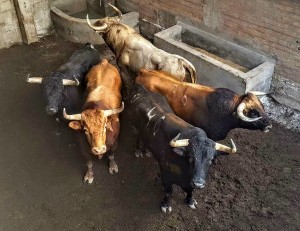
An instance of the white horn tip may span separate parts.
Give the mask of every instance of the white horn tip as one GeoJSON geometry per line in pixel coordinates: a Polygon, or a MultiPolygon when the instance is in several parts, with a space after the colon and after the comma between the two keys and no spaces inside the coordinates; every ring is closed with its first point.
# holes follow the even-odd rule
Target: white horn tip
{"type": "Polygon", "coordinates": [[[65,119],[67,116],[66,112],[66,108],[63,108],[63,115],[65,119]]]}
{"type": "Polygon", "coordinates": [[[75,83],[76,81],[75,86],[79,86],[80,84],[79,80],[76,78],[75,79],[75,83]]]}
{"type": "Polygon", "coordinates": [[[230,138],[232,147],[232,153],[236,153],[237,149],[235,144],[233,140],[231,139],[230,138]]]}

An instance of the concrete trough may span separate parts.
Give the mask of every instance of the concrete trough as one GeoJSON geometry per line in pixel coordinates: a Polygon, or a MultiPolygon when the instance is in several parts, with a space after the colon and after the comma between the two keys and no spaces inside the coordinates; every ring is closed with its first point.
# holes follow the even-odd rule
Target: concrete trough
{"type": "Polygon", "coordinates": [[[168,52],[180,55],[189,60],[195,67],[197,71],[197,83],[214,87],[224,87],[232,90],[239,94],[243,94],[251,90],[263,91],[268,92],[270,88],[271,81],[274,69],[275,61],[272,59],[243,47],[194,27],[178,22],[178,24],[167,29],[155,34],[154,40],[154,44],[158,47],[168,52]]]}
{"type": "MultiPolygon", "coordinates": [[[[78,43],[84,43],[89,42],[95,44],[101,44],[105,43],[101,36],[95,32],[87,25],[85,17],[88,12],[91,22],[95,22],[97,19],[105,17],[105,11],[108,11],[103,3],[103,8],[94,6],[93,1],[83,1],[77,1],[76,4],[72,3],[66,4],[62,1],[58,4],[51,7],[51,17],[56,31],[58,35],[70,41],[78,43]]],[[[138,28],[139,16],[138,12],[131,12],[124,14],[121,22],[130,26],[134,28],[138,31],[140,30],[138,28]]]]}

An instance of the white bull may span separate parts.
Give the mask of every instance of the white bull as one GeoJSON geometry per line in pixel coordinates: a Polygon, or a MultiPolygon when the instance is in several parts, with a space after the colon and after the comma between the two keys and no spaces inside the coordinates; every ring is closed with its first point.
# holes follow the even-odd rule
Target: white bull
{"type": "Polygon", "coordinates": [[[93,25],[90,21],[88,15],[86,19],[89,26],[98,33],[102,35],[104,40],[116,55],[117,63],[120,69],[124,84],[127,90],[131,87],[136,76],[141,67],[151,70],[161,70],[169,72],[179,79],[194,83],[196,82],[196,72],[194,66],[187,60],[180,56],[168,53],[156,47],[150,42],[144,38],[132,28],[124,24],[120,23],[123,14],[115,6],[108,4],[118,12],[118,16],[112,17],[108,17],[97,20],[93,25]]]}

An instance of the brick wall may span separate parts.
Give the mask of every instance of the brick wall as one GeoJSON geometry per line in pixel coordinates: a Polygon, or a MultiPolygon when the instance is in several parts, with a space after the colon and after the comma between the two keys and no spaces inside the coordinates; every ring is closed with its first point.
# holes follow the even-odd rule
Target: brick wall
{"type": "Polygon", "coordinates": [[[1,33],[0,40],[0,48],[7,47],[8,47],[14,44],[21,43],[22,43],[22,38],[16,14],[15,9],[13,2],[13,0],[0,0],[0,35],[1,33]]]}
{"type": "Polygon", "coordinates": [[[135,3],[138,7],[140,15],[140,18],[144,19],[152,23],[160,25],[164,27],[168,27],[174,25],[175,21],[174,20],[176,17],[181,16],[186,17],[198,21],[202,21],[203,17],[203,10],[204,0],[171,0],[173,1],[167,0],[127,0],[130,2],[135,3]]]}
{"type": "Polygon", "coordinates": [[[276,60],[275,70],[272,83],[272,87],[274,92],[273,97],[278,101],[291,107],[300,109],[300,0],[184,0],[127,0],[138,8],[141,20],[141,32],[145,36],[151,39],[153,34],[165,28],[175,25],[177,20],[188,22],[193,25],[217,34],[244,46],[270,56],[276,60]]]}
{"type": "Polygon", "coordinates": [[[220,6],[220,14],[219,18],[220,22],[218,30],[228,34],[232,37],[261,50],[276,57],[277,61],[275,69],[275,74],[287,78],[296,82],[300,83],[300,1],[285,0],[287,1],[255,0],[250,1],[242,0],[237,0],[233,1],[229,0],[222,0],[220,6]]]}

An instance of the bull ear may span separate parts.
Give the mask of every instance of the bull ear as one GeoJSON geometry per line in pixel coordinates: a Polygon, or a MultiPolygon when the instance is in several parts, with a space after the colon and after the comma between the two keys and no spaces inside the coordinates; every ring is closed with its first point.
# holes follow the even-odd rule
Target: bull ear
{"type": "Polygon", "coordinates": [[[69,123],[69,127],[77,131],[82,130],[82,126],[80,122],[78,121],[72,121],[69,123]]]}
{"type": "Polygon", "coordinates": [[[185,156],[185,147],[175,147],[177,148],[173,148],[174,152],[180,156],[185,156]]]}

